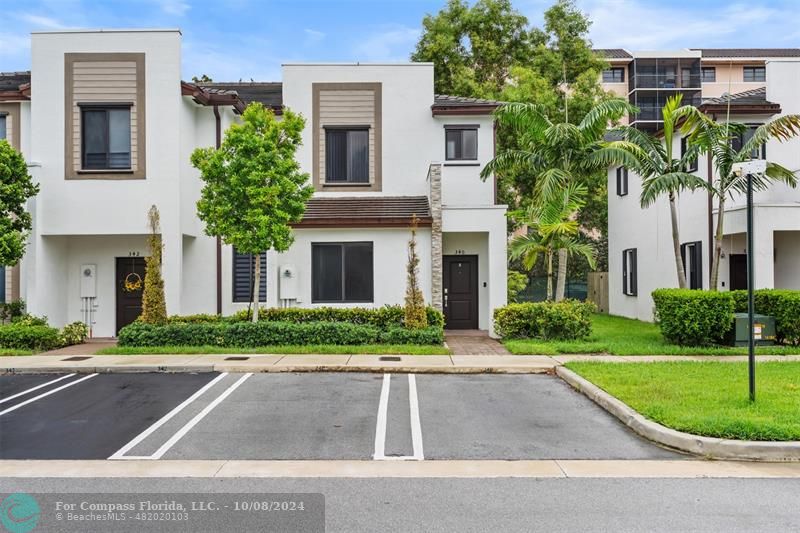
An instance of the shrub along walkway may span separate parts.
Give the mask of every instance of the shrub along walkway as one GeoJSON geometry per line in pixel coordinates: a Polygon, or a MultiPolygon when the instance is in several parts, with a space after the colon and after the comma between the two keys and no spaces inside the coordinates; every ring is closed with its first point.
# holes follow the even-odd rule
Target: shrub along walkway
{"type": "Polygon", "coordinates": [[[100,350],[116,346],[118,342],[114,339],[110,338],[97,338],[93,339],[88,339],[83,343],[69,346],[45,352],[40,355],[57,356],[65,355],[69,356],[76,355],[94,355],[100,350]]]}

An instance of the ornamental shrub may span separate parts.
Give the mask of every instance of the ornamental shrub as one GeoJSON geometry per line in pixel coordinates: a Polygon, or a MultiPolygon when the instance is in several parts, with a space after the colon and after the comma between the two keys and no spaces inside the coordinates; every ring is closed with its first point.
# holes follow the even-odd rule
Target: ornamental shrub
{"type": "Polygon", "coordinates": [[[83,322],[78,321],[65,325],[60,332],[60,342],[61,346],[69,346],[83,343],[88,334],[88,327],[83,322]]]}
{"type": "Polygon", "coordinates": [[[734,299],[728,292],[706,291],[683,289],[656,289],[652,294],[655,305],[655,317],[664,338],[669,343],[688,346],[703,346],[721,343],[731,329],[734,318],[734,299]]]}
{"type": "Polygon", "coordinates": [[[417,251],[416,233],[417,227],[417,221],[415,216],[412,221],[411,230],[411,237],[408,244],[407,283],[404,312],[404,324],[406,328],[413,329],[425,329],[428,325],[424,296],[419,284],[419,264],[420,260],[417,251]]]}
{"type": "Polygon", "coordinates": [[[596,310],[596,306],[590,302],[582,302],[575,300],[565,300],[558,302],[515,303],[494,310],[494,325],[496,333],[504,338],[532,338],[546,340],[573,340],[587,338],[591,333],[591,316],[596,310]]]}
{"type": "Polygon", "coordinates": [[[0,326],[0,348],[40,351],[45,351],[57,348],[61,345],[60,335],[58,329],[42,325],[28,325],[17,323],[0,326]]]}
{"type": "MultiPolygon", "coordinates": [[[[776,323],[776,332],[777,342],[796,346],[800,345],[800,291],[783,289],[761,289],[754,291],[755,312],[763,315],[774,316],[776,323]]],[[[735,312],[740,313],[747,312],[747,291],[743,290],[729,292],[735,303],[735,312]]]]}
{"type": "MultiPolygon", "coordinates": [[[[386,330],[392,327],[400,327],[404,325],[405,311],[400,305],[388,306],[373,309],[356,307],[352,308],[327,307],[305,308],[270,308],[260,310],[259,320],[301,323],[308,322],[347,322],[355,324],[372,325],[382,330],[386,330]]],[[[444,318],[443,313],[429,306],[425,308],[428,325],[440,328],[444,328],[444,318]]],[[[243,310],[224,320],[238,322],[247,320],[247,310],[243,310]]],[[[179,321],[183,317],[171,317],[169,321],[179,321]]]]}
{"type": "Polygon", "coordinates": [[[160,231],[160,213],[154,204],[148,212],[148,221],[151,232],[148,238],[148,244],[151,254],[145,259],[146,267],[142,297],[142,310],[140,318],[143,322],[153,324],[163,324],[167,323],[167,317],[164,288],[164,282],[161,271],[163,246],[160,231]]]}

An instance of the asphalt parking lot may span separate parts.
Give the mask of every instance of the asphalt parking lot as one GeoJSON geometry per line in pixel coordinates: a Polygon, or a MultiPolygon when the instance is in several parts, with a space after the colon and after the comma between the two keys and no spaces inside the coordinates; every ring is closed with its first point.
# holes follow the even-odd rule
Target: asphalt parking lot
{"type": "Polygon", "coordinates": [[[646,442],[556,377],[543,375],[443,375],[323,373],[283,374],[148,374],[0,375],[0,458],[5,459],[346,459],[373,460],[470,459],[671,459],[687,457],[646,442]]]}

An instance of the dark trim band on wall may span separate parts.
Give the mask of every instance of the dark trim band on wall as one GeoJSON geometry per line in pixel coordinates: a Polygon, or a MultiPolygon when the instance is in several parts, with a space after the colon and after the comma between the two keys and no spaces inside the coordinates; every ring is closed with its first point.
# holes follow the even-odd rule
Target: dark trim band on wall
{"type": "MultiPolygon", "coordinates": [[[[64,53],[64,100],[65,111],[64,122],[65,126],[64,149],[64,174],[66,180],[83,180],[90,179],[113,180],[145,179],[147,158],[146,147],[146,90],[145,53],[64,53]],[[74,77],[74,63],[79,62],[112,62],[114,61],[127,61],[136,63],[136,143],[137,147],[136,168],[128,171],[91,171],[75,170],[74,159],[74,119],[73,115],[74,77]]],[[[99,103],[95,102],[87,105],[101,105],[109,107],[117,105],[124,106],[127,102],[112,101],[99,103]]],[[[113,87],[108,89],[113,92],[113,87]]]]}
{"type": "Polygon", "coordinates": [[[445,129],[461,130],[466,129],[476,129],[480,128],[480,124],[446,124],[442,126],[445,129]]]}

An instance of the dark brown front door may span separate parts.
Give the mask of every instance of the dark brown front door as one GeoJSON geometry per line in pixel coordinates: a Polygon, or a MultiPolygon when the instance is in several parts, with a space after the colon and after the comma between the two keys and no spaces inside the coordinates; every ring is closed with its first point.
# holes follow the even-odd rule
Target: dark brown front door
{"type": "Polygon", "coordinates": [[[136,320],[142,311],[142,290],[145,273],[145,259],[141,257],[117,257],[116,262],[116,274],[115,278],[116,288],[116,332],[118,333],[120,329],[136,320]],[[136,283],[141,281],[141,287],[131,290],[136,283]],[[128,285],[126,289],[126,280],[128,285]]]}
{"type": "Polygon", "coordinates": [[[471,255],[443,256],[443,299],[446,328],[451,329],[478,329],[478,265],[477,256],[471,255]]]}
{"type": "Polygon", "coordinates": [[[729,257],[730,272],[729,283],[729,290],[747,290],[747,254],[731,254],[729,257]]]}

